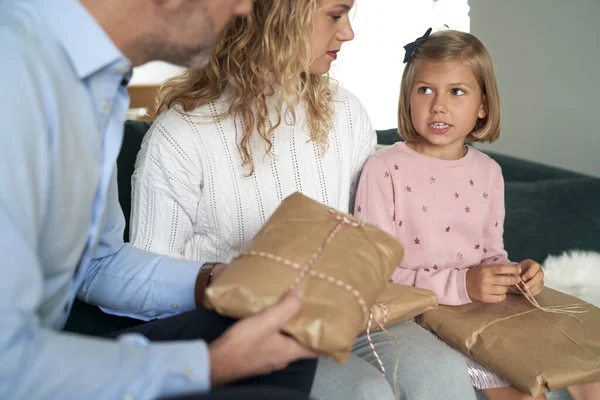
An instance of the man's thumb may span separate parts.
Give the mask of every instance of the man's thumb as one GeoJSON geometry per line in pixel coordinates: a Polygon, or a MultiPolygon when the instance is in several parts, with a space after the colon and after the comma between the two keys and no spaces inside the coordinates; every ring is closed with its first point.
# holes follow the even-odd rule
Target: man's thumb
{"type": "Polygon", "coordinates": [[[279,302],[271,306],[263,311],[263,315],[266,320],[265,322],[269,324],[274,328],[280,328],[300,311],[302,306],[303,297],[302,293],[295,289],[291,289],[281,298],[279,302]]]}

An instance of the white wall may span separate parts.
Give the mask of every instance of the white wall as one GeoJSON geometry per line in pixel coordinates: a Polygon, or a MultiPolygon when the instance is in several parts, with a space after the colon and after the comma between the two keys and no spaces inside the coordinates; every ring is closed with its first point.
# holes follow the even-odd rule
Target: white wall
{"type": "Polygon", "coordinates": [[[352,19],[352,23],[355,34],[355,40],[343,44],[339,57],[332,66],[331,75],[360,99],[370,116],[375,129],[389,129],[397,126],[397,112],[401,78],[404,66],[403,61],[405,52],[403,46],[424,34],[427,28],[440,29],[447,25],[453,29],[469,31],[468,5],[466,0],[380,0],[357,0],[352,19]]]}
{"type": "Polygon", "coordinates": [[[498,79],[504,115],[502,135],[499,141],[484,148],[600,177],[600,23],[600,0],[470,0],[471,31],[485,43],[492,56],[498,79]]]}
{"type": "Polygon", "coordinates": [[[180,73],[182,70],[181,68],[164,62],[151,62],[142,66],[134,68],[132,79],[129,85],[161,84],[165,80],[180,73]]]}

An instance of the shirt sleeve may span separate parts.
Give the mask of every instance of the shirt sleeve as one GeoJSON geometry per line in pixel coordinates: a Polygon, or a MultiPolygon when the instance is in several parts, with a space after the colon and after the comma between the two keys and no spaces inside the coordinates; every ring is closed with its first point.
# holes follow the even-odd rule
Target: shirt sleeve
{"type": "Polygon", "coordinates": [[[118,200],[116,170],[112,177],[109,189],[104,228],[78,295],[87,302],[98,305],[109,313],[145,320],[166,317],[195,308],[194,292],[196,279],[202,263],[195,261],[180,260],[165,256],[160,256],[151,252],[136,248],[123,242],[124,218],[118,200]]]}
{"type": "Polygon", "coordinates": [[[3,111],[3,124],[0,130],[0,158],[4,167],[0,169],[0,329],[0,399],[66,399],[131,398],[148,399],[181,394],[188,390],[205,391],[209,389],[209,356],[206,344],[201,341],[153,344],[136,335],[123,336],[116,340],[92,338],[59,332],[45,325],[38,313],[45,305],[43,300],[45,285],[52,285],[51,277],[45,277],[41,262],[37,252],[42,242],[41,232],[46,204],[47,194],[50,189],[49,171],[52,165],[48,122],[45,112],[46,104],[40,94],[40,86],[22,71],[30,71],[32,67],[21,54],[21,43],[0,27],[0,52],[6,56],[0,80],[4,93],[0,98],[0,107],[3,111]]]}
{"type": "Polygon", "coordinates": [[[437,296],[439,304],[444,305],[459,305],[466,304],[471,302],[466,289],[466,275],[467,269],[462,269],[458,270],[453,268],[445,269],[434,271],[430,268],[419,268],[414,270],[399,267],[392,275],[391,280],[395,283],[405,285],[413,286],[433,291],[437,296]]]}

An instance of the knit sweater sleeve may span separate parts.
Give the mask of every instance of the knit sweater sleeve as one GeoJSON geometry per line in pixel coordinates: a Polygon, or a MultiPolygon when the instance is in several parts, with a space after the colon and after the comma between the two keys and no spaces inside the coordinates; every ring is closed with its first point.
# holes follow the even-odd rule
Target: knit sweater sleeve
{"type": "Polygon", "coordinates": [[[395,230],[393,221],[394,213],[394,189],[392,179],[382,180],[381,177],[385,176],[390,177],[390,172],[386,164],[381,159],[374,155],[369,158],[365,164],[358,184],[354,214],[363,221],[373,224],[388,233],[395,236],[395,230]]]}
{"type": "Polygon", "coordinates": [[[353,134],[355,138],[355,147],[353,152],[350,193],[350,197],[349,211],[355,209],[355,201],[357,194],[357,189],[362,170],[367,160],[375,151],[377,142],[377,135],[371,123],[370,117],[365,109],[359,101],[355,98],[354,105],[356,118],[353,124],[355,132],[353,134]]]}
{"type": "Polygon", "coordinates": [[[146,135],[136,161],[135,171],[132,180],[131,242],[134,246],[163,255],[167,255],[177,258],[185,258],[184,250],[192,239],[193,229],[200,197],[202,171],[200,162],[193,143],[189,142],[189,135],[185,135],[180,127],[182,123],[181,118],[175,110],[170,110],[156,120],[146,135]]]}
{"type": "Polygon", "coordinates": [[[504,248],[503,231],[503,227],[505,216],[504,193],[504,181],[500,167],[494,161],[490,178],[491,190],[491,211],[488,219],[484,226],[483,236],[484,246],[484,257],[481,261],[481,265],[490,265],[494,264],[505,265],[511,265],[516,264],[508,259],[508,255],[504,248]]]}

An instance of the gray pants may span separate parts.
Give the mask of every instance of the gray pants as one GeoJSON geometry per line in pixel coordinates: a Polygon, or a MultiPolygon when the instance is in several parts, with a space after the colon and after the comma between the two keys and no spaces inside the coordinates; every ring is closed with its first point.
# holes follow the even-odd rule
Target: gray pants
{"type": "MultiPolygon", "coordinates": [[[[399,400],[441,400],[446,399],[475,400],[476,396],[469,377],[464,357],[441,342],[430,333],[413,322],[408,321],[389,328],[387,332],[397,340],[399,350],[397,384],[399,400]]],[[[394,368],[397,358],[396,346],[385,332],[376,332],[371,335],[376,349],[384,364],[387,373],[384,378],[365,335],[358,338],[348,361],[343,364],[337,364],[329,358],[323,357],[319,360],[311,397],[316,400],[391,400],[395,398],[392,388],[394,384],[394,368]]]]}

